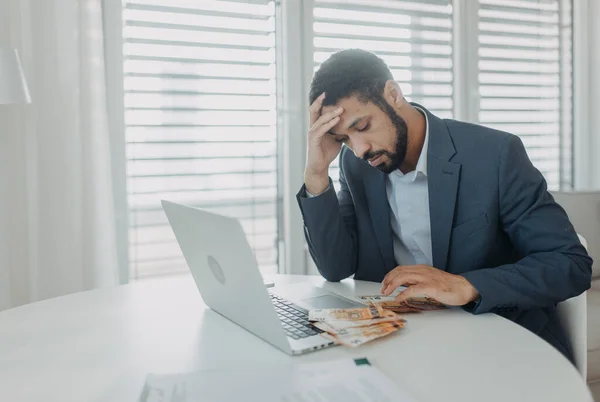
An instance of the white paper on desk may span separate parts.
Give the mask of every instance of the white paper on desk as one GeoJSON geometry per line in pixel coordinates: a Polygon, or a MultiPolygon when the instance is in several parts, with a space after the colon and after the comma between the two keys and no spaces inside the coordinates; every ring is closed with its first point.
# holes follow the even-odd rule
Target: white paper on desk
{"type": "Polygon", "coordinates": [[[206,371],[187,374],[159,376],[149,375],[139,402],[230,402],[243,400],[248,401],[275,402],[415,402],[393,383],[378,369],[368,364],[357,365],[353,359],[339,361],[298,365],[275,368],[250,370],[206,371]]]}

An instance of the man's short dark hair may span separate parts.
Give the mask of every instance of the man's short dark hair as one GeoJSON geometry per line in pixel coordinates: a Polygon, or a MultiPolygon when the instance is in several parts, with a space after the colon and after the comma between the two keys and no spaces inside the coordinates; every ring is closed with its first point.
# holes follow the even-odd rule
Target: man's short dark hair
{"type": "Polygon", "coordinates": [[[312,81],[309,94],[309,105],[325,91],[326,95],[323,105],[334,105],[341,99],[352,96],[357,96],[359,100],[366,102],[370,101],[382,107],[384,87],[387,81],[393,79],[391,72],[383,60],[374,54],[360,49],[349,49],[335,53],[323,63],[315,74],[312,81]]]}

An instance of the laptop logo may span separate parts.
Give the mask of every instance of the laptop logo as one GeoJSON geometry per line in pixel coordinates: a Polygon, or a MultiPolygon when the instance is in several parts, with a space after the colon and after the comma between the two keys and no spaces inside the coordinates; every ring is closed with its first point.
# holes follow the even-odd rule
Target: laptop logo
{"type": "Polygon", "coordinates": [[[226,279],[223,271],[220,265],[217,261],[213,256],[209,255],[207,259],[208,264],[214,276],[217,280],[219,282],[224,285],[226,283],[226,279]]]}

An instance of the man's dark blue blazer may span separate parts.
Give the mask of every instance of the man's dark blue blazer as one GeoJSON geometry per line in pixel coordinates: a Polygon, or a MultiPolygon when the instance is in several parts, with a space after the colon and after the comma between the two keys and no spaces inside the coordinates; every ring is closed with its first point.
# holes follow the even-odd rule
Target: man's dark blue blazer
{"type": "MultiPolygon", "coordinates": [[[[493,312],[505,317],[534,332],[554,346],[572,361],[571,345],[557,318],[556,303],[578,295],[590,287],[592,259],[587,254],[565,212],[553,199],[541,174],[531,163],[521,141],[517,136],[472,124],[438,118],[424,108],[429,121],[428,182],[433,267],[463,276],[480,292],[480,300],[463,308],[475,314],[493,312]]],[[[354,279],[380,282],[389,271],[403,263],[394,259],[390,210],[386,194],[386,175],[355,156],[349,148],[343,147],[340,156],[340,187],[337,197],[332,185],[324,194],[309,199],[303,186],[297,197],[305,224],[305,234],[311,254],[322,276],[329,281],[338,281],[354,275],[354,279]]]]}

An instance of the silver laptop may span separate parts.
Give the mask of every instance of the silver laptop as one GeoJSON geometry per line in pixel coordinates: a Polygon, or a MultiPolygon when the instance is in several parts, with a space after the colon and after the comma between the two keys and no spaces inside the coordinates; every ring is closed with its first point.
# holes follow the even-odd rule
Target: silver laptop
{"type": "Polygon", "coordinates": [[[255,257],[238,220],[191,207],[162,200],[162,205],[192,274],[204,302],[214,310],[240,326],[290,355],[302,354],[335,345],[319,335],[321,331],[311,325],[308,319],[308,310],[318,308],[342,308],[365,307],[361,304],[325,291],[311,284],[300,284],[281,287],[276,286],[267,290],[259,270],[255,257]]]}

